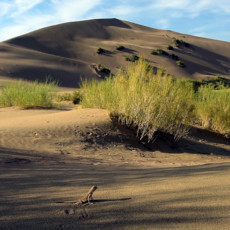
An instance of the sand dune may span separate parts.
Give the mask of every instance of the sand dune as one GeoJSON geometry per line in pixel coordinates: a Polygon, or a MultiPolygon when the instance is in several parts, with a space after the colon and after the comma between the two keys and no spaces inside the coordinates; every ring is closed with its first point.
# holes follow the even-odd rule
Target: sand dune
{"type": "Polygon", "coordinates": [[[50,75],[55,79],[59,80],[61,86],[70,87],[77,87],[81,78],[98,78],[102,75],[94,70],[93,65],[100,63],[107,67],[114,73],[120,68],[128,65],[124,58],[133,54],[143,55],[153,66],[166,68],[168,72],[174,76],[196,78],[211,77],[216,75],[220,75],[229,78],[230,74],[230,43],[191,36],[170,31],[158,30],[116,19],[99,19],[84,21],[67,23],[44,28],[0,43],[0,77],[35,79],[43,79],[50,75]],[[173,44],[172,37],[181,39],[190,44],[190,47],[186,47],[176,48],[168,53],[174,53],[186,64],[186,68],[181,68],[176,65],[174,60],[168,57],[157,55],[154,56],[150,54],[153,49],[161,48],[167,50],[166,47],[173,44]],[[102,55],[95,53],[100,46],[107,51],[102,55]],[[118,45],[123,45],[126,49],[122,51],[115,50],[118,45]]]}

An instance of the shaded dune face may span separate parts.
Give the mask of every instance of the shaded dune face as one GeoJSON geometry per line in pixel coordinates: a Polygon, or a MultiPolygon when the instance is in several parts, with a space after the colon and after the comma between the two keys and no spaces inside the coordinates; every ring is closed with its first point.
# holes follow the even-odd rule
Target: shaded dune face
{"type": "Polygon", "coordinates": [[[35,31],[0,43],[0,78],[6,77],[10,79],[22,78],[31,80],[38,79],[42,80],[49,76],[59,82],[60,86],[69,87],[78,87],[81,78],[103,78],[105,74],[95,70],[95,65],[99,63],[103,65],[114,73],[120,68],[127,66],[128,62],[124,59],[134,54],[142,56],[154,66],[165,68],[171,74],[177,77],[199,78],[210,77],[218,75],[225,77],[230,78],[230,43],[226,42],[207,39],[177,33],[172,31],[158,30],[129,22],[116,19],[97,19],[84,21],[66,23],[52,26],[35,31]],[[175,61],[171,57],[172,54],[176,55],[187,67],[181,68],[177,66],[175,61]],[[184,46],[176,47],[173,41],[173,38],[184,41],[190,45],[188,47],[184,46]],[[151,52],[157,49],[163,49],[170,55],[151,55],[151,52]],[[105,51],[101,54],[96,53],[99,46],[105,51]],[[121,45],[125,47],[122,51],[115,48],[121,45]],[[173,46],[173,50],[166,49],[169,45],[173,46]]]}

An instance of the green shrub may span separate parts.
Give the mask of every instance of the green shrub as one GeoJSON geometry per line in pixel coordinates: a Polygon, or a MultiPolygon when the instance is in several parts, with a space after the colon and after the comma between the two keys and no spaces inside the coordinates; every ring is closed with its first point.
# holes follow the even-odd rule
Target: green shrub
{"type": "Polygon", "coordinates": [[[166,55],[167,57],[168,53],[162,49],[157,49],[157,52],[162,55],[166,55]]]}
{"type": "Polygon", "coordinates": [[[180,67],[184,68],[185,66],[185,65],[181,60],[178,60],[177,62],[176,60],[176,64],[180,67]]]}
{"type": "Polygon", "coordinates": [[[179,48],[179,47],[183,46],[188,47],[190,47],[190,44],[182,40],[181,40],[174,38],[173,39],[174,45],[179,48]]]}
{"type": "Polygon", "coordinates": [[[125,60],[130,62],[134,62],[139,60],[139,57],[135,54],[134,54],[130,57],[125,57],[125,60]]]}
{"type": "Polygon", "coordinates": [[[98,54],[101,54],[105,52],[105,50],[101,48],[98,48],[97,51],[98,54]]]}
{"type": "Polygon", "coordinates": [[[61,93],[56,95],[56,99],[58,102],[65,101],[71,101],[75,104],[79,104],[82,99],[82,94],[81,96],[80,90],[76,90],[71,93],[61,93]]]}
{"type": "Polygon", "coordinates": [[[116,49],[120,51],[125,49],[125,47],[121,45],[122,46],[117,46],[116,49]]]}
{"type": "Polygon", "coordinates": [[[162,49],[158,48],[158,49],[152,51],[151,53],[152,55],[156,55],[161,54],[159,55],[164,55],[168,56],[169,54],[165,51],[162,49]]]}
{"type": "Polygon", "coordinates": [[[215,76],[215,77],[204,79],[196,81],[194,81],[195,85],[196,89],[197,88],[203,85],[209,86],[213,86],[216,89],[230,88],[230,80],[219,76],[215,76]]]}
{"type": "Polygon", "coordinates": [[[10,83],[4,86],[0,95],[0,106],[8,107],[9,106],[19,106],[25,108],[51,108],[54,106],[53,101],[57,87],[57,84],[54,82],[50,82],[40,83],[36,81],[32,82],[21,80],[18,81],[13,83],[10,83]]]}
{"type": "Polygon", "coordinates": [[[73,100],[72,100],[74,104],[79,104],[82,100],[82,94],[80,90],[75,90],[73,93],[73,100]]]}
{"type": "Polygon", "coordinates": [[[196,114],[198,118],[198,120],[200,120],[203,127],[217,132],[222,134],[226,134],[230,133],[230,90],[228,89],[218,90],[217,91],[213,85],[204,85],[199,87],[197,94],[196,107],[196,114]]]}
{"type": "Polygon", "coordinates": [[[158,55],[158,52],[155,50],[154,50],[150,53],[153,55],[158,55]]]}
{"type": "Polygon", "coordinates": [[[109,75],[111,71],[103,65],[102,64],[98,64],[97,66],[99,71],[101,72],[109,75]]]}
{"type": "Polygon", "coordinates": [[[169,56],[174,60],[178,61],[179,59],[179,57],[177,55],[173,54],[172,54],[169,56]]]}
{"type": "Polygon", "coordinates": [[[86,107],[95,107],[107,109],[109,110],[112,117],[117,117],[120,122],[128,126],[134,126],[137,130],[137,134],[140,139],[147,137],[149,141],[155,140],[154,139],[156,132],[161,132],[173,135],[176,141],[188,132],[188,125],[191,121],[193,114],[193,85],[190,81],[176,79],[166,76],[162,77],[162,73],[154,74],[152,68],[149,68],[149,64],[142,59],[138,60],[140,61],[131,64],[124,70],[120,70],[114,77],[110,77],[103,81],[82,81],[82,88],[83,96],[82,105],[86,107]]]}
{"type": "Polygon", "coordinates": [[[173,50],[173,46],[169,45],[167,47],[168,50],[173,50]]]}

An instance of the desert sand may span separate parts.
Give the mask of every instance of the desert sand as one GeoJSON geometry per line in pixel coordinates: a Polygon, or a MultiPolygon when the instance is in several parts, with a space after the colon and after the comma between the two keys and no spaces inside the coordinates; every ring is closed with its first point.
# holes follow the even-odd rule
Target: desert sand
{"type": "Polygon", "coordinates": [[[138,141],[132,131],[111,122],[107,111],[96,109],[40,110],[22,110],[18,108],[1,108],[0,113],[1,128],[0,132],[0,229],[29,229],[127,229],[229,229],[230,219],[230,151],[229,140],[206,131],[197,129],[192,130],[189,135],[178,143],[177,147],[173,148],[166,144],[158,143],[153,146],[146,145],[138,141]],[[74,216],[71,204],[58,202],[78,199],[85,194],[92,185],[97,185],[98,187],[94,194],[95,201],[91,205],[79,206],[74,216]],[[69,215],[64,214],[66,209],[70,211],[69,215]]]}

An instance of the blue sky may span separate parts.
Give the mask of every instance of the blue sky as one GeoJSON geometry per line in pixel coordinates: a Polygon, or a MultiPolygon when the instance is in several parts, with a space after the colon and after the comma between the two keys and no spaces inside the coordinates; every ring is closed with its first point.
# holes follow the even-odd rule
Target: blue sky
{"type": "Polygon", "coordinates": [[[230,41],[230,0],[141,0],[55,0],[0,0],[0,42],[10,38],[48,26],[71,21],[76,21],[97,18],[117,18],[133,22],[154,28],[172,30],[177,32],[226,41],[230,41]]]}

